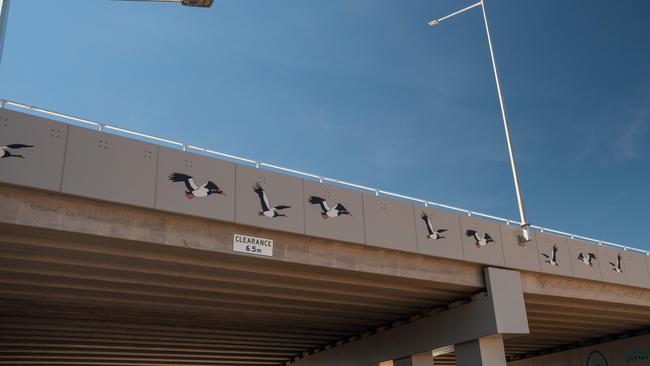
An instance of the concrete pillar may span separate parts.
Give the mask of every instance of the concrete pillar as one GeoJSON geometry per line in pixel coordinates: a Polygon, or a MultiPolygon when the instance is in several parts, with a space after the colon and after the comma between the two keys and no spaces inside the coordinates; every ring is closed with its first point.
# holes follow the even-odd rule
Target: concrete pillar
{"type": "Polygon", "coordinates": [[[506,360],[502,336],[498,335],[491,336],[458,344],[455,345],[456,359],[456,366],[506,366],[506,360]]]}
{"type": "Polygon", "coordinates": [[[293,366],[361,366],[374,365],[385,360],[395,360],[397,366],[415,366],[413,355],[428,353],[430,358],[432,350],[456,344],[456,353],[461,355],[461,362],[457,366],[506,366],[502,337],[529,333],[528,323],[519,272],[495,268],[485,268],[486,292],[473,297],[468,302],[411,322],[299,359],[293,366]],[[498,338],[489,338],[492,334],[498,338]]]}
{"type": "Polygon", "coordinates": [[[393,366],[433,366],[433,357],[431,352],[427,352],[429,353],[424,353],[402,358],[397,359],[393,361],[393,366]]]}

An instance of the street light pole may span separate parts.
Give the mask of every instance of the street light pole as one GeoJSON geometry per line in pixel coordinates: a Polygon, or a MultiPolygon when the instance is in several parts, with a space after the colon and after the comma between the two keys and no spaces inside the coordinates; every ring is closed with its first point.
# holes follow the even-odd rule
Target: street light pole
{"type": "Polygon", "coordinates": [[[4,45],[4,41],[7,23],[7,20],[10,0],[0,0],[0,63],[1,65],[2,56],[4,45]]]}
{"type": "Polygon", "coordinates": [[[520,184],[520,180],[518,168],[516,161],[514,149],[512,144],[509,126],[509,119],[506,110],[502,89],[498,72],[488,23],[486,10],[483,1],[481,1],[481,5],[486,33],[488,41],[489,48],[496,84],[501,112],[509,154],[511,166],[517,199],[520,216],[521,225],[524,230],[524,236],[525,240],[530,240],[530,234],[528,228],[529,225],[522,192],[520,184]]]}
{"type": "Polygon", "coordinates": [[[484,4],[483,0],[479,2],[441,18],[433,20],[428,23],[431,27],[441,22],[454,16],[476,7],[481,6],[491,59],[495,79],[501,113],[503,122],[509,155],[513,177],[520,217],[521,226],[523,231],[523,241],[525,242],[531,239],[528,220],[520,182],[518,167],[516,161],[514,149],[512,144],[509,126],[509,121],[505,106],[503,94],[494,53],[492,41],[488,23],[486,10],[484,4]]]}

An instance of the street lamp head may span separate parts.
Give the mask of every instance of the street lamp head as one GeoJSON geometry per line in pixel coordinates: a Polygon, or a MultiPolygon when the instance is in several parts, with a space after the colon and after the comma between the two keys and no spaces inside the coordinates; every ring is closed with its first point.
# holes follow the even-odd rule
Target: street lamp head
{"type": "Polygon", "coordinates": [[[429,22],[428,23],[429,26],[434,26],[440,23],[441,22],[437,19],[435,20],[433,20],[429,22]]]}
{"type": "Polygon", "coordinates": [[[113,0],[116,1],[139,2],[148,2],[171,3],[179,3],[185,6],[194,7],[208,8],[212,6],[214,0],[113,0]]]}
{"type": "Polygon", "coordinates": [[[201,7],[206,8],[211,7],[214,1],[215,0],[182,0],[182,5],[186,6],[197,7],[201,7]]]}

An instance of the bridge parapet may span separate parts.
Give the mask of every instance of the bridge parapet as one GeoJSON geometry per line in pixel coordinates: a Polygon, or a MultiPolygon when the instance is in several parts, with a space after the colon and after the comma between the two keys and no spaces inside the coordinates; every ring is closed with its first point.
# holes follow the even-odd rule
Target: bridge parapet
{"type": "MultiPolygon", "coordinates": [[[[89,129],[7,109],[0,109],[0,145],[23,144],[28,146],[7,151],[25,158],[7,156],[0,160],[0,182],[24,186],[228,222],[400,251],[534,272],[539,272],[646,288],[650,288],[650,257],[645,253],[606,246],[596,246],[574,239],[537,231],[532,241],[523,244],[518,241],[518,227],[474,216],[460,215],[448,210],[433,208],[424,201],[418,205],[321,182],[299,178],[292,174],[281,174],[269,170],[246,166],[229,161],[108,133],[89,129]]],[[[158,142],[169,144],[167,139],[158,142]]]]}

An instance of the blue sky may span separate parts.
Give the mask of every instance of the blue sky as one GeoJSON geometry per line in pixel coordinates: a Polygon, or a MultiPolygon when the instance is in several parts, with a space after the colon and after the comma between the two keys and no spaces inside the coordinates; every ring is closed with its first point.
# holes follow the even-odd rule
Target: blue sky
{"type": "MultiPolygon", "coordinates": [[[[192,9],[176,5],[127,3],[102,0],[13,0],[0,75],[0,97],[10,99],[290,167],[514,219],[518,217],[504,136],[480,9],[473,10],[432,29],[425,22],[473,3],[447,0],[217,0],[212,9],[192,9]]],[[[637,231],[646,228],[650,213],[650,41],[650,1],[576,1],[486,0],[531,223],[649,249],[650,241],[637,231]]]]}

